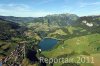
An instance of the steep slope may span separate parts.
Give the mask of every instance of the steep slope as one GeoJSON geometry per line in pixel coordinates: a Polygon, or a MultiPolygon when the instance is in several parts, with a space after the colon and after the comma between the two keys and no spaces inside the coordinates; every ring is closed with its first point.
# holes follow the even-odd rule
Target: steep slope
{"type": "Polygon", "coordinates": [[[78,21],[78,26],[83,28],[87,30],[88,31],[92,32],[93,33],[100,33],[100,16],[83,16],[85,17],[80,17],[80,19],[78,21]]]}
{"type": "Polygon", "coordinates": [[[24,31],[28,29],[27,28],[23,26],[19,26],[19,24],[14,22],[8,21],[0,18],[0,59],[2,59],[2,58],[10,55],[13,50],[17,47],[18,43],[21,43],[19,42],[23,40],[23,37],[25,37],[24,32],[24,31]]]}
{"type": "Polygon", "coordinates": [[[17,28],[18,30],[20,27],[18,24],[13,22],[4,20],[5,19],[0,19],[0,39],[3,40],[10,39],[12,35],[13,36],[16,35],[17,28]]]}

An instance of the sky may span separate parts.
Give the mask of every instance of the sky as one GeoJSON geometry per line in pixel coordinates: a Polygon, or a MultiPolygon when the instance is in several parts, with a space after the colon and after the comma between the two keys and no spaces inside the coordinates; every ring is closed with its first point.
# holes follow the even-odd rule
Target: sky
{"type": "Polygon", "coordinates": [[[10,16],[25,17],[40,17],[53,14],[61,14],[66,13],[75,14],[79,16],[83,16],[94,15],[100,15],[100,0],[0,0],[0,15],[6,16],[10,16]]]}

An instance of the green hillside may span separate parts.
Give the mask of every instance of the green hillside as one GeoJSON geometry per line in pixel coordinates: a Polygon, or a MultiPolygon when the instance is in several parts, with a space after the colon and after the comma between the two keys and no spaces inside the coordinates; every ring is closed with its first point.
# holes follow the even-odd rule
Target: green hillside
{"type": "MultiPolygon", "coordinates": [[[[40,64],[39,59],[40,57],[51,58],[66,58],[66,57],[70,58],[74,58],[74,62],[78,61],[77,57],[89,57],[90,59],[93,57],[94,57],[94,61],[95,63],[58,63],[51,63],[51,65],[55,66],[98,66],[100,59],[99,54],[100,56],[100,16],[88,16],[78,17],[77,15],[71,14],[55,14],[53,15],[48,15],[44,17],[30,18],[32,17],[18,17],[4,16],[0,16],[0,59],[10,58],[10,60],[8,59],[9,60],[5,63],[6,65],[11,63],[22,64],[22,66],[41,66],[41,62],[40,64]],[[57,41],[56,44],[51,49],[47,50],[41,50],[41,48],[39,45],[41,41],[44,41],[44,39],[53,39],[57,41]],[[16,59],[17,56],[17,61],[16,59]],[[15,56],[14,54],[15,52],[15,56]]],[[[47,63],[47,66],[50,66],[50,64],[47,63]]],[[[48,43],[48,44],[53,42],[45,42],[48,43]]],[[[87,62],[88,60],[89,59],[84,60],[87,62]]],[[[51,46],[50,44],[49,46],[51,46]]]]}

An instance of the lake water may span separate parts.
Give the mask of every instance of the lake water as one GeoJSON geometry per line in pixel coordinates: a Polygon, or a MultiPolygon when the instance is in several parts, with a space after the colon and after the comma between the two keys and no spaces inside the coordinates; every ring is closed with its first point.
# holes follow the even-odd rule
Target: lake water
{"type": "Polygon", "coordinates": [[[44,51],[46,50],[50,50],[51,49],[57,44],[58,40],[50,38],[46,38],[42,40],[41,40],[39,44],[40,49],[44,51]]]}

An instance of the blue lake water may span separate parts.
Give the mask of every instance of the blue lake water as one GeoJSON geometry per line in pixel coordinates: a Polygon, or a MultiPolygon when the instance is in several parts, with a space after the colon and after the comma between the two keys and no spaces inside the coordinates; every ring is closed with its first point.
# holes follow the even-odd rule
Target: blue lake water
{"type": "Polygon", "coordinates": [[[46,50],[50,50],[51,49],[57,44],[58,40],[50,38],[46,38],[42,40],[41,40],[39,44],[40,49],[44,51],[46,50]]]}

